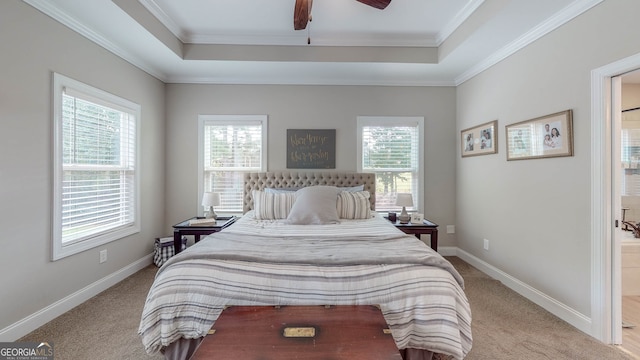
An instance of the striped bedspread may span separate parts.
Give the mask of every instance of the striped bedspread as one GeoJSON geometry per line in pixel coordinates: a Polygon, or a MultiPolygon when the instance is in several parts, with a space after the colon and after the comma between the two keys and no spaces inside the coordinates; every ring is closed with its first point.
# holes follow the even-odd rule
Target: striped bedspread
{"type": "Polygon", "coordinates": [[[195,245],[170,259],[159,271],[148,295],[138,330],[147,352],[154,353],[181,338],[192,339],[204,337],[226,305],[380,305],[398,347],[428,350],[462,359],[470,350],[472,345],[470,308],[463,290],[463,280],[450,263],[413,236],[404,234],[380,216],[371,219],[344,221],[340,224],[292,226],[276,221],[256,221],[249,212],[229,228],[208,236],[195,245]]]}

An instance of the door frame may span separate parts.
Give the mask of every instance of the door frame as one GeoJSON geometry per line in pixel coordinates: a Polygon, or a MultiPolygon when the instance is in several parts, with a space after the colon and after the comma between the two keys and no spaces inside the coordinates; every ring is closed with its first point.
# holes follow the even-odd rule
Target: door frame
{"type": "Polygon", "coordinates": [[[616,246],[614,221],[619,220],[619,211],[614,211],[614,188],[612,184],[615,179],[612,172],[613,160],[612,148],[613,142],[612,136],[615,124],[613,120],[614,100],[612,90],[612,78],[640,68],[640,53],[596,69],[591,72],[591,252],[591,314],[592,324],[591,335],[603,342],[610,344],[618,344],[622,342],[622,332],[620,310],[622,298],[619,281],[621,272],[620,249],[616,246]]]}

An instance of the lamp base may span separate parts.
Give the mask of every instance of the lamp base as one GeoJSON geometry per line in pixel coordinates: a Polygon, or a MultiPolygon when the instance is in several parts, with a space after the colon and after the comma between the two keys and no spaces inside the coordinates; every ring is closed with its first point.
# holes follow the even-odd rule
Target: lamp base
{"type": "Polygon", "coordinates": [[[206,213],[205,211],[205,218],[210,219],[217,219],[218,215],[215,212],[212,206],[211,205],[206,213]]]}
{"type": "Polygon", "coordinates": [[[401,214],[398,217],[398,221],[402,224],[406,224],[410,222],[411,218],[411,216],[407,213],[406,209],[407,208],[403,206],[401,214]]]}

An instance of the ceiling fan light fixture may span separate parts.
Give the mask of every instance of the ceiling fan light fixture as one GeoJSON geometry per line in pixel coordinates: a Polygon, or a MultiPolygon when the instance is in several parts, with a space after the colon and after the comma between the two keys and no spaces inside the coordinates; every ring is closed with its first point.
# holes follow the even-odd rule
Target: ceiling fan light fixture
{"type": "Polygon", "coordinates": [[[375,8],[378,9],[382,10],[384,9],[390,4],[391,0],[355,0],[359,2],[375,8]]]}
{"type": "MultiPolygon", "coordinates": [[[[296,0],[294,8],[294,30],[300,30],[307,29],[308,36],[307,39],[307,44],[311,44],[310,35],[309,24],[312,20],[311,9],[312,11],[313,0],[296,0]]],[[[390,4],[391,0],[355,0],[363,4],[382,10],[384,9],[390,4]]]]}
{"type": "Polygon", "coordinates": [[[311,16],[311,11],[313,0],[296,0],[294,8],[294,30],[302,30],[306,28],[311,16]]]}

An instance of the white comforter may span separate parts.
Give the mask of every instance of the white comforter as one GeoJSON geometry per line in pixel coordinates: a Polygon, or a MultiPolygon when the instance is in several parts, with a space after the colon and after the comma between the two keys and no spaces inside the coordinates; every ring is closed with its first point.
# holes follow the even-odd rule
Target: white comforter
{"type": "Polygon", "coordinates": [[[249,213],[227,229],[209,236],[167,262],[159,271],[147,299],[140,324],[139,333],[148,352],[156,352],[180,338],[200,338],[206,334],[226,305],[329,305],[376,304],[380,306],[398,347],[428,350],[462,359],[471,349],[471,315],[460,276],[450,263],[413,236],[404,234],[380,216],[366,220],[346,220],[334,225],[287,225],[280,221],[258,221],[249,213]]]}

